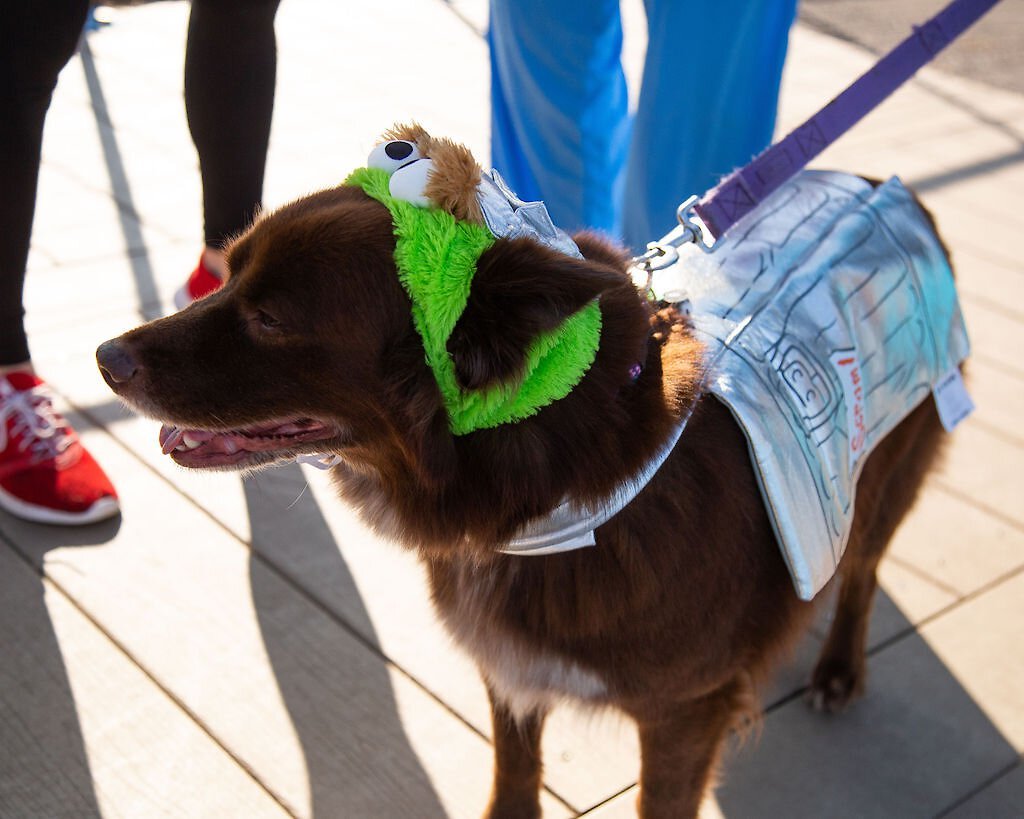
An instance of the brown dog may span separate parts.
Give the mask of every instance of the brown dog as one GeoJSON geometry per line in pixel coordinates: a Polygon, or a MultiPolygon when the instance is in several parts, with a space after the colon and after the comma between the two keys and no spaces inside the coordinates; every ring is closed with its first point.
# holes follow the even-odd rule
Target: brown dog
{"type": "MultiPolygon", "coordinates": [[[[529,342],[598,298],[603,323],[596,358],[571,393],[519,421],[455,436],[395,266],[396,241],[388,209],[356,186],[344,185],[306,197],[258,220],[229,250],[230,278],[223,289],[174,316],[152,322],[99,347],[98,363],[110,387],[137,410],[178,428],[162,432],[164,448],[181,466],[248,470],[311,451],[341,456],[333,474],[338,490],[378,532],[419,553],[428,568],[434,601],[448,629],[479,665],[492,701],[496,768],[489,817],[539,816],[540,738],[546,711],[561,699],[619,708],[637,720],[642,751],[639,809],[644,818],[695,816],[722,742],[730,728],[754,710],[753,685],[802,632],[812,608],[797,598],[761,498],[744,437],[726,407],[701,392],[703,353],[683,317],[670,307],[649,305],[627,277],[625,253],[590,235],[575,237],[584,259],[571,258],[525,238],[498,240],[479,257],[467,305],[446,345],[462,387],[480,386],[518,377],[529,342]],[[677,446],[638,498],[596,531],[597,547],[548,556],[511,556],[496,550],[526,523],[567,499],[596,504],[652,457],[691,407],[693,414],[677,446]]],[[[864,643],[878,562],[937,454],[942,432],[932,401],[924,401],[873,451],[862,472],[834,623],[812,680],[812,702],[827,711],[841,708],[862,689],[865,675],[864,643]]]]}

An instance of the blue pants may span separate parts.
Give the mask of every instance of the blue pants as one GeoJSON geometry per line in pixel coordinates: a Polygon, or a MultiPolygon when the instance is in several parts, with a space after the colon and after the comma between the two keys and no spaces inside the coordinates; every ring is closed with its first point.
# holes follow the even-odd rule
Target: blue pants
{"type": "Polygon", "coordinates": [[[622,33],[618,0],[490,0],[490,37],[492,78],[492,163],[524,200],[544,199],[555,223],[570,231],[585,227],[601,230],[638,250],[673,228],[676,206],[690,194],[702,194],[723,175],[745,163],[770,143],[774,127],[779,84],[797,0],[722,0],[698,3],[681,0],[645,0],[649,30],[649,41],[637,113],[631,121],[621,59],[622,33]]]}

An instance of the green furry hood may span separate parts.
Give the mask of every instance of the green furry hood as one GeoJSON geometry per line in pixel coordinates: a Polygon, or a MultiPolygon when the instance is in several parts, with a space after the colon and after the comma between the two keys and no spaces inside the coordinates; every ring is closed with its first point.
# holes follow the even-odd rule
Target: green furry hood
{"type": "Polygon", "coordinates": [[[464,390],[457,381],[454,365],[445,345],[467,304],[478,259],[497,239],[486,227],[457,219],[451,214],[437,207],[422,207],[392,196],[389,189],[390,173],[376,168],[359,168],[344,183],[358,187],[390,210],[396,239],[395,261],[401,283],[412,301],[412,320],[423,342],[427,362],[433,372],[449,416],[449,426],[453,434],[460,435],[522,420],[565,396],[579,383],[595,359],[600,339],[601,315],[598,303],[594,301],[565,320],[561,326],[536,338],[529,348],[520,379],[477,390],[464,390]]]}

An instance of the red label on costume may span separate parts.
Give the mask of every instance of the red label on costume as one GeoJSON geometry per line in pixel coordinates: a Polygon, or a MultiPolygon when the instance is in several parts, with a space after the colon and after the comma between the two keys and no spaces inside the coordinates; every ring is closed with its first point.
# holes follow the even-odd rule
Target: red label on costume
{"type": "Polygon", "coordinates": [[[843,392],[846,409],[848,446],[849,454],[849,473],[854,474],[857,462],[864,453],[867,442],[867,432],[865,423],[864,400],[864,388],[859,359],[855,350],[843,350],[832,354],[830,361],[839,377],[843,392]]]}

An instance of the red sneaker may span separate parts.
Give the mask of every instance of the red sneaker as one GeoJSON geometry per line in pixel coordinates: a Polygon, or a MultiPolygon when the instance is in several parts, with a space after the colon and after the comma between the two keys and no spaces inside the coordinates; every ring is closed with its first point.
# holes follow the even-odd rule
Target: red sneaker
{"type": "Polygon", "coordinates": [[[208,295],[220,288],[223,282],[217,274],[209,270],[204,264],[201,256],[197,266],[182,288],[178,290],[174,297],[174,304],[178,310],[183,309],[193,302],[208,295]]]}
{"type": "Polygon", "coordinates": [[[0,376],[0,507],[16,517],[35,522],[74,525],[96,522],[117,515],[119,508],[116,491],[103,471],[81,444],[75,432],[53,407],[50,393],[42,381],[29,372],[15,372],[0,376]]]}

